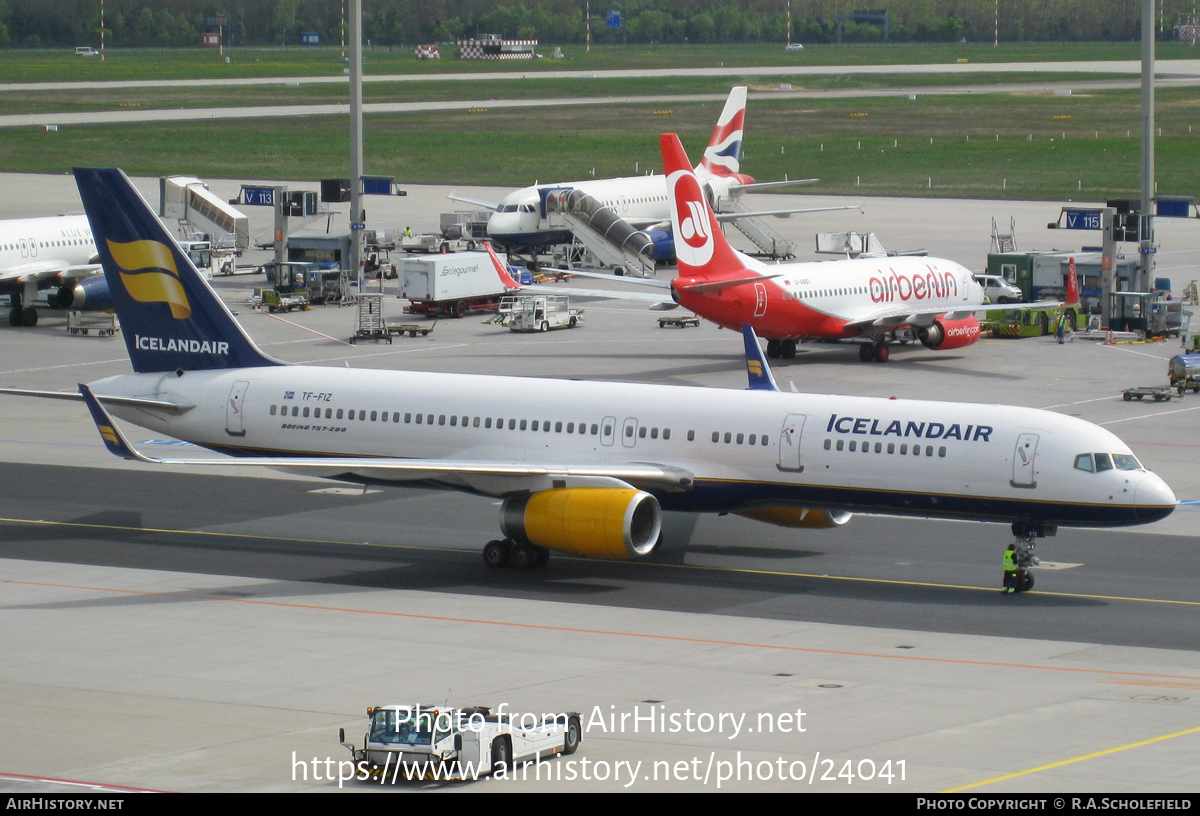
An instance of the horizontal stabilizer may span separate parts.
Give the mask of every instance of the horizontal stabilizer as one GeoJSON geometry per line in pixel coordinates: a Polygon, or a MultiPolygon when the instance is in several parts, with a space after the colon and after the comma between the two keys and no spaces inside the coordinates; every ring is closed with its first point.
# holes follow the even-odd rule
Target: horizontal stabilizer
{"type": "Polygon", "coordinates": [[[696,283],[679,287],[682,291],[693,292],[703,292],[718,291],[742,284],[764,281],[780,277],[782,273],[763,275],[755,275],[741,278],[725,279],[696,283]]]}
{"type": "MultiPolygon", "coordinates": [[[[159,411],[177,414],[185,413],[195,407],[193,404],[179,403],[149,398],[99,395],[97,399],[104,403],[159,411]]],[[[75,391],[45,391],[21,389],[0,388],[0,394],[79,402],[84,400],[82,393],[75,391]]]]}

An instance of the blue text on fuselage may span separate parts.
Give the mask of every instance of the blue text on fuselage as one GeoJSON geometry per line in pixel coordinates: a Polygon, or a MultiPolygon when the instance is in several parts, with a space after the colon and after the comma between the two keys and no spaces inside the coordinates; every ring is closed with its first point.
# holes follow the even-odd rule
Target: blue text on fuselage
{"type": "Polygon", "coordinates": [[[904,438],[937,439],[959,439],[965,441],[976,441],[989,442],[994,427],[984,425],[962,425],[958,423],[947,424],[943,422],[887,420],[872,418],[841,416],[831,414],[826,430],[833,433],[884,436],[894,436],[904,438]]]}

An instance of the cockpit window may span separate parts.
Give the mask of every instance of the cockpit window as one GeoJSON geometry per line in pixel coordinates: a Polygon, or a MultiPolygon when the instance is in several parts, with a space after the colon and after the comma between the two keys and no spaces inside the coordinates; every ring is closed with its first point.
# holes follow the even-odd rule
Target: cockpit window
{"type": "Polygon", "coordinates": [[[525,204],[519,206],[519,211],[523,213],[530,213],[534,212],[534,206],[530,204],[525,204]]]}
{"type": "Polygon", "coordinates": [[[497,208],[497,212],[509,213],[518,212],[518,205],[514,204],[506,204],[508,205],[503,205],[497,208]]]}
{"type": "Polygon", "coordinates": [[[1114,464],[1118,470],[1136,470],[1143,469],[1143,467],[1136,457],[1131,454],[1123,454],[1115,453],[1112,455],[1114,464]]]}
{"type": "Polygon", "coordinates": [[[1089,454],[1080,454],[1076,456],[1074,467],[1077,469],[1088,472],[1094,472],[1092,456],[1089,452],[1089,454]]]}
{"type": "Polygon", "coordinates": [[[1096,472],[1101,472],[1112,469],[1113,465],[1110,455],[1106,453],[1096,453],[1095,458],[1096,472]]]}

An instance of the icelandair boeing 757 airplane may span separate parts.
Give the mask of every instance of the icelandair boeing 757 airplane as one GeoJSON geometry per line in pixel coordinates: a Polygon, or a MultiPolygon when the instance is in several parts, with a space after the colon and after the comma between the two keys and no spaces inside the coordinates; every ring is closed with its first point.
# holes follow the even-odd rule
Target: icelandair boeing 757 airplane
{"type": "Polygon", "coordinates": [[[744,330],[750,389],[740,390],[287,365],[262,353],[244,332],[119,169],[77,169],[76,174],[135,372],[81,385],[79,395],[7,391],[86,400],[108,449],[120,456],[149,463],[253,465],[359,483],[431,484],[504,499],[499,524],[505,535],[483,549],[488,565],[530,566],[546,562],[550,550],[598,558],[630,558],[647,555],[660,543],[662,510],[737,514],[785,527],[820,528],[844,525],[856,511],[1011,523],[1023,553],[1058,526],[1123,526],[1155,521],[1173,512],[1176,497],[1113,433],[1074,417],[1022,407],[779,392],[752,330],[744,330]],[[129,422],[230,455],[234,459],[152,459],[132,449],[107,411],[129,422]]]}

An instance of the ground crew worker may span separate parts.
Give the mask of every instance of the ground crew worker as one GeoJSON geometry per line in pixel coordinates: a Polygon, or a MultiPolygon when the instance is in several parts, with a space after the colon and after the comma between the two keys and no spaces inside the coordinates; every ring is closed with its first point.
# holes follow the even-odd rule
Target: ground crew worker
{"type": "Polygon", "coordinates": [[[402,237],[408,238],[412,237],[412,233],[410,227],[406,226],[402,237]]]}
{"type": "Polygon", "coordinates": [[[1058,317],[1056,332],[1058,344],[1064,344],[1065,340],[1066,322],[1067,324],[1066,316],[1064,313],[1060,313],[1058,317]]]}
{"type": "Polygon", "coordinates": [[[1002,563],[1004,572],[1003,587],[1003,592],[1010,594],[1016,592],[1018,575],[1017,573],[1018,569],[1015,559],[1015,544],[1010,544],[1003,554],[1002,559],[1002,563]]]}

